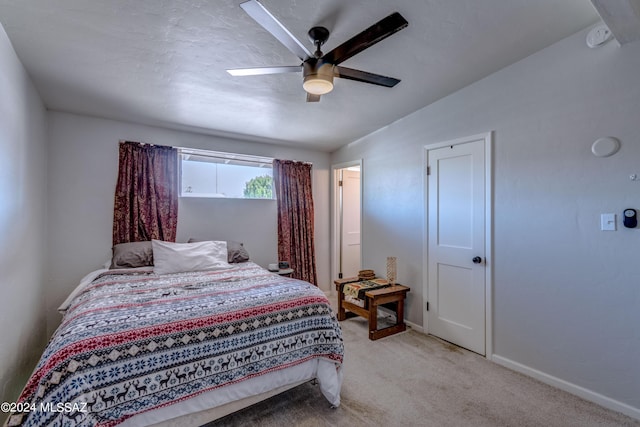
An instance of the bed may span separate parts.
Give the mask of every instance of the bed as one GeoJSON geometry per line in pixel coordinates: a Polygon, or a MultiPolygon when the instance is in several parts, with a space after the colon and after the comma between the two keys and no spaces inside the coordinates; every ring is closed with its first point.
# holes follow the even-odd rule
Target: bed
{"type": "Polygon", "coordinates": [[[186,262],[169,250],[169,271],[153,241],[154,265],[114,268],[115,254],[110,268],[98,270],[86,276],[61,307],[64,316],[18,400],[16,411],[7,420],[8,426],[89,426],[201,425],[304,382],[315,379],[329,406],[339,406],[344,346],[340,328],[329,302],[323,292],[309,283],[272,273],[250,261],[227,263],[227,245],[217,246],[216,251],[225,253],[225,259],[211,268],[211,260],[199,265],[201,255],[211,252],[209,243],[167,244],[170,248],[197,248],[195,257],[186,262]]]}

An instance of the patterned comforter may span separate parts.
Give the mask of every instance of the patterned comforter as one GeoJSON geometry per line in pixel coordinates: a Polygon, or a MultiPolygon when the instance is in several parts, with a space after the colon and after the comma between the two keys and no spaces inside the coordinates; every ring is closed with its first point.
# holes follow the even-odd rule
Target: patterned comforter
{"type": "Polygon", "coordinates": [[[203,392],[317,358],[325,358],[340,366],[343,356],[343,345],[340,328],[327,299],[319,289],[305,282],[272,274],[249,261],[226,270],[158,275],[152,273],[111,270],[99,276],[74,299],[21,395],[18,404],[23,411],[8,418],[8,425],[40,426],[47,425],[67,426],[84,425],[113,426],[134,415],[186,399],[203,392]]]}

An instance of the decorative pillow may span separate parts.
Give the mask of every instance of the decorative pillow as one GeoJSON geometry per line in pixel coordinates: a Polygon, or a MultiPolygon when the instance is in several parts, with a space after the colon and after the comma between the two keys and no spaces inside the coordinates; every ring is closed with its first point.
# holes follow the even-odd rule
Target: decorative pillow
{"type": "Polygon", "coordinates": [[[214,270],[228,268],[231,266],[227,263],[227,251],[226,242],[215,242],[211,241],[192,243],[175,243],[156,240],[152,240],[154,263],[154,272],[158,274],[164,274],[182,272],[214,270]]]}
{"type": "MultiPolygon", "coordinates": [[[[230,263],[239,263],[249,261],[250,257],[246,249],[241,242],[231,241],[226,241],[227,246],[228,256],[227,261],[230,263]]],[[[207,240],[201,240],[190,238],[187,243],[201,242],[207,240]]]]}
{"type": "Polygon", "coordinates": [[[143,241],[141,242],[135,242],[121,243],[114,246],[112,260],[109,268],[111,269],[134,268],[148,266],[154,266],[152,244],[150,241],[143,241]]]}

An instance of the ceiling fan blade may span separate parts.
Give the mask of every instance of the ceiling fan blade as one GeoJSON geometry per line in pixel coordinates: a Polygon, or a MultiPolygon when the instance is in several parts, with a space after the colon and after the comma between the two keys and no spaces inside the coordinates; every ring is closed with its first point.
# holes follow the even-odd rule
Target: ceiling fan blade
{"type": "Polygon", "coordinates": [[[294,72],[302,72],[302,65],[297,66],[285,66],[263,67],[259,67],[236,69],[231,69],[225,70],[233,76],[248,76],[257,75],[278,74],[294,72]]]}
{"type": "Polygon", "coordinates": [[[306,102],[319,102],[321,97],[321,95],[316,95],[308,93],[307,92],[306,102]]]}
{"type": "Polygon", "coordinates": [[[339,64],[360,52],[370,47],[376,43],[390,36],[408,26],[408,21],[397,12],[395,12],[350,39],[323,56],[323,59],[335,65],[339,64]]]}
{"type": "Polygon", "coordinates": [[[367,83],[388,87],[394,87],[400,80],[394,78],[371,73],[359,70],[338,66],[334,67],[334,76],[367,83]]]}
{"type": "Polygon", "coordinates": [[[303,61],[308,58],[313,56],[309,50],[286,29],[261,3],[256,0],[250,0],[240,4],[240,6],[245,12],[270,33],[294,54],[303,61]]]}

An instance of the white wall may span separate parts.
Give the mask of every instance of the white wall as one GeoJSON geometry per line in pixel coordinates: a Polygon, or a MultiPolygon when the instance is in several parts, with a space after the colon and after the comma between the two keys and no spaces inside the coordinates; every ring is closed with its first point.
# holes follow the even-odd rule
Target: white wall
{"type": "MultiPolygon", "coordinates": [[[[43,281],[45,255],[46,181],[47,166],[46,161],[46,111],[36,90],[16,55],[4,30],[0,24],[0,292],[2,296],[0,300],[0,357],[0,402],[15,401],[32,370],[46,341],[43,306],[43,281]]],[[[0,413],[0,424],[6,414],[0,413]]]]}
{"type": "MultiPolygon", "coordinates": [[[[110,259],[112,239],[113,202],[118,166],[118,140],[144,141],[157,144],[224,151],[312,162],[316,224],[316,256],[319,286],[329,291],[329,153],[235,140],[57,112],[50,112],[49,203],[49,253],[46,313],[48,317],[48,329],[51,334],[60,321],[56,309],[84,275],[110,259]]],[[[276,201],[211,199],[181,199],[179,204],[177,240],[184,242],[190,237],[203,237],[243,241],[254,261],[265,266],[277,259],[276,201]]]]}
{"type": "Polygon", "coordinates": [[[620,216],[625,207],[640,209],[640,181],[629,181],[630,173],[640,174],[640,42],[620,47],[614,42],[592,50],[585,45],[586,30],[556,44],[333,153],[332,164],[363,158],[364,170],[363,266],[383,272],[386,255],[398,256],[398,281],[411,286],[407,315],[409,320],[422,326],[423,231],[424,227],[422,154],[424,145],[494,130],[494,225],[493,342],[494,360],[556,384],[595,401],[640,418],[640,270],[637,263],[640,252],[640,229],[631,230],[621,227],[620,216]],[[595,158],[590,151],[591,143],[604,135],[619,138],[623,145],[619,153],[609,158],[595,158]],[[618,214],[618,232],[599,231],[600,213],[618,214]]]}

